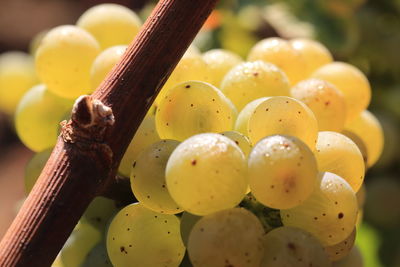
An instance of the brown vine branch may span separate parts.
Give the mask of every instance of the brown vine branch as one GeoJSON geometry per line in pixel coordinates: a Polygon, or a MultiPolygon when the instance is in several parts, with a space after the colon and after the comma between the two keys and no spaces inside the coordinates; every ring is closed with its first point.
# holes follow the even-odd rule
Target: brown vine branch
{"type": "Polygon", "coordinates": [[[117,167],[129,143],[158,92],[217,2],[217,0],[161,0],[134,41],[129,47],[119,63],[107,77],[92,96],[81,97],[75,104],[73,117],[68,123],[64,123],[63,130],[48,162],[34,187],[24,203],[15,219],[0,243],[0,267],[26,266],[39,267],[50,266],[77,222],[92,199],[113,185],[117,167]]]}

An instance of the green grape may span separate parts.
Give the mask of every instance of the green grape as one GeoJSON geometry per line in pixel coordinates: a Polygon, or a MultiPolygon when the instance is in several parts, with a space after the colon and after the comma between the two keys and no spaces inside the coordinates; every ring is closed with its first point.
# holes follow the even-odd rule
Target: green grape
{"type": "Polygon", "coordinates": [[[100,241],[101,237],[100,232],[89,224],[82,223],[78,223],[78,224],[73,231],[60,252],[60,258],[62,263],[64,267],[80,267],[84,261],[86,256],[96,244],[100,241]]]}
{"type": "Polygon", "coordinates": [[[182,210],[171,197],[166,186],[165,169],[170,155],[179,144],[179,142],[174,140],[162,140],[148,147],[140,153],[134,162],[130,178],[132,191],[140,203],[147,208],[157,212],[169,214],[175,214],[183,211],[182,210]]]}
{"type": "Polygon", "coordinates": [[[14,113],[17,105],[24,93],[37,83],[39,83],[35,73],[34,64],[33,60],[31,56],[22,52],[13,51],[0,54],[0,110],[10,115],[14,113]]]}
{"type": "Polygon", "coordinates": [[[104,242],[100,241],[97,245],[94,246],[92,250],[90,250],[81,266],[82,267],[113,267],[107,254],[106,244],[104,242]]]}
{"type": "Polygon", "coordinates": [[[246,176],[247,168],[245,156],[238,146],[230,139],[219,134],[208,133],[193,136],[180,144],[171,155],[167,164],[166,173],[167,187],[172,197],[180,207],[187,211],[196,215],[204,215],[224,209],[231,208],[239,204],[245,195],[246,189],[248,185],[246,176]]]}
{"type": "Polygon", "coordinates": [[[221,49],[213,49],[204,53],[203,56],[204,61],[209,65],[211,79],[210,83],[219,88],[224,77],[233,67],[239,64],[243,61],[240,56],[234,53],[227,50],[221,49]]]}
{"type": "Polygon", "coordinates": [[[317,163],[313,154],[306,144],[294,137],[275,135],[263,139],[256,144],[250,154],[248,162],[248,172],[250,189],[258,201],[267,206],[276,209],[288,209],[296,206],[300,204],[308,198],[314,190],[318,174],[317,163]]]}
{"type": "Polygon", "coordinates": [[[130,177],[131,170],[133,162],[144,149],[154,143],[160,140],[156,130],[155,123],[155,117],[153,113],[148,113],[143,120],[141,124],[136,132],[125,153],[121,161],[118,171],[127,177],[130,177]]]}
{"type": "Polygon", "coordinates": [[[110,219],[118,210],[117,206],[114,200],[102,197],[95,197],[89,205],[84,213],[81,218],[82,222],[90,224],[97,229],[102,232],[104,231],[110,219]]]}
{"type": "Polygon", "coordinates": [[[196,222],[203,217],[195,215],[194,215],[188,212],[183,212],[181,217],[180,230],[182,240],[185,246],[187,247],[189,237],[190,233],[191,232],[193,227],[196,223],[196,222]]]}
{"type": "Polygon", "coordinates": [[[262,225],[256,216],[247,210],[242,208],[234,208],[217,212],[203,217],[195,224],[190,234],[188,242],[188,249],[189,257],[194,267],[214,267],[226,266],[259,267],[263,253],[262,236],[264,232],[262,225]]]}
{"type": "Polygon", "coordinates": [[[113,219],[108,230],[107,237],[107,250],[112,264],[117,267],[132,266],[151,267],[160,266],[171,267],[173,266],[178,267],[185,253],[185,249],[180,236],[179,223],[179,219],[174,215],[161,214],[150,210],[137,203],[125,206],[113,219]]]}
{"type": "Polygon", "coordinates": [[[354,246],[348,255],[342,259],[338,261],[333,263],[332,267],[363,267],[364,265],[363,259],[362,255],[357,246],[354,246]]]}
{"type": "Polygon", "coordinates": [[[357,201],[355,194],[351,187],[345,180],[333,173],[326,172],[319,175],[319,184],[310,197],[301,204],[293,208],[289,209],[281,210],[281,218],[284,226],[288,226],[297,227],[309,232],[318,238],[324,246],[328,246],[336,244],[342,241],[350,235],[354,228],[356,221],[358,208],[357,201]]]}
{"type": "Polygon", "coordinates": [[[269,38],[259,41],[251,50],[248,55],[248,60],[251,61],[262,60],[273,64],[282,69],[289,79],[291,85],[293,85],[307,77],[307,69],[305,66],[305,62],[301,54],[298,50],[294,49],[289,42],[280,38],[272,37],[274,38],[269,38]]]}
{"type": "Polygon", "coordinates": [[[318,128],[317,121],[312,111],[303,103],[293,98],[282,96],[275,97],[271,97],[262,102],[255,108],[248,121],[248,135],[253,145],[264,137],[277,134],[295,136],[308,145],[311,150],[314,150],[317,138],[318,128]]]}
{"type": "Polygon", "coordinates": [[[311,266],[318,267],[325,267],[332,266],[320,242],[311,234],[298,228],[290,227],[279,227],[269,232],[263,237],[264,249],[264,256],[262,262],[261,267],[307,267],[311,266]]]}
{"type": "Polygon", "coordinates": [[[297,51],[299,52],[301,56],[304,60],[305,66],[307,70],[307,74],[305,77],[310,76],[314,71],[320,67],[333,61],[333,57],[329,51],[324,45],[319,42],[309,39],[297,38],[289,41],[290,45],[297,51]]]}
{"type": "Polygon", "coordinates": [[[367,167],[371,167],[376,163],[380,156],[382,152],[384,144],[384,136],[382,128],[377,118],[368,110],[364,110],[358,117],[349,123],[345,126],[345,130],[346,130],[355,134],[362,140],[366,147],[367,153],[367,167]]]}
{"type": "Polygon", "coordinates": [[[236,120],[234,129],[242,134],[246,136],[248,136],[248,122],[250,117],[253,113],[257,106],[269,98],[267,97],[263,97],[252,101],[245,106],[240,112],[236,120]]]}
{"type": "Polygon", "coordinates": [[[123,45],[115,46],[106,49],[99,54],[94,61],[91,67],[90,75],[91,85],[92,90],[95,90],[105,78],[107,75],[120,59],[126,50],[127,46],[123,45]]]}
{"type": "Polygon", "coordinates": [[[188,81],[170,89],[163,99],[159,103],[156,114],[156,125],[157,131],[162,139],[172,139],[182,141],[191,136],[199,133],[210,132],[216,132],[229,131],[233,129],[233,124],[236,117],[236,111],[228,99],[216,88],[210,84],[198,81],[188,81]]]}
{"type": "Polygon", "coordinates": [[[39,177],[52,151],[52,149],[49,149],[42,151],[35,154],[28,163],[25,170],[25,177],[24,181],[25,187],[25,194],[29,194],[34,185],[39,177]]]}
{"type": "Polygon", "coordinates": [[[220,133],[220,134],[227,137],[233,141],[237,144],[244,154],[247,159],[248,156],[252,148],[250,141],[247,136],[244,135],[236,131],[227,131],[220,133]]]}
{"type": "Polygon", "coordinates": [[[347,116],[346,117],[346,122],[350,122],[360,115],[361,112],[368,107],[371,97],[371,89],[368,80],[362,72],[355,67],[349,64],[341,62],[334,62],[323,66],[316,70],[312,75],[313,78],[321,79],[331,83],[336,86],[337,89],[343,93],[345,99],[347,116]]]}
{"type": "Polygon", "coordinates": [[[334,85],[319,79],[308,79],[296,84],[291,90],[291,96],[305,103],[313,112],[318,122],[319,131],[336,131],[340,132],[344,127],[346,116],[346,106],[344,96],[334,85]]]}
{"type": "Polygon", "coordinates": [[[354,229],[348,237],[342,241],[337,244],[329,246],[324,248],[328,256],[331,261],[337,261],[347,256],[351,251],[354,245],[356,236],[356,228],[354,228],[354,229]]]}
{"type": "Polygon", "coordinates": [[[363,183],[365,171],[365,167],[363,157],[357,145],[349,138],[339,133],[333,132],[326,131],[322,132],[319,132],[315,155],[317,160],[319,172],[331,172],[337,174],[348,182],[356,193],[363,183]]]}
{"type": "Polygon", "coordinates": [[[131,10],[121,5],[108,3],[94,6],[83,13],[78,20],[76,24],[80,28],[84,29],[93,35],[99,43],[102,49],[117,45],[129,45],[139,31],[141,24],[139,17],[131,10]]]}
{"type": "Polygon", "coordinates": [[[45,83],[51,92],[60,96],[73,99],[83,94],[91,93],[90,78],[90,68],[95,58],[100,51],[97,41],[86,31],[74,26],[68,25],[63,25],[50,30],[42,40],[35,55],[36,72],[43,83],[45,83]]]}
{"type": "Polygon", "coordinates": [[[58,133],[58,126],[65,113],[72,108],[72,101],[67,100],[59,97],[50,92],[44,85],[37,85],[29,90],[22,98],[18,105],[15,115],[15,125],[17,134],[22,142],[29,148],[34,151],[38,152],[54,146],[56,142],[58,133]]]}
{"type": "Polygon", "coordinates": [[[289,95],[289,82],[284,72],[274,65],[259,60],[254,62],[244,62],[236,66],[229,71],[221,82],[221,91],[231,100],[238,110],[240,110],[250,102],[261,97],[274,96],[289,95]]]}

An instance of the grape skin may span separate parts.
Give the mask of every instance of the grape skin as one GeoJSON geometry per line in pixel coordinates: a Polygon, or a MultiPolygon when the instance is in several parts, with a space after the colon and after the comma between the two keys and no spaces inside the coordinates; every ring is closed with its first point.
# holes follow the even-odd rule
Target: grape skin
{"type": "Polygon", "coordinates": [[[240,148],[244,154],[247,159],[248,156],[252,148],[250,141],[247,136],[244,135],[236,131],[227,131],[220,133],[220,134],[227,137],[236,143],[240,148]]]}
{"type": "Polygon", "coordinates": [[[239,132],[246,136],[248,136],[248,122],[250,117],[253,113],[257,106],[269,98],[267,97],[263,97],[252,101],[245,106],[240,112],[236,120],[234,129],[239,132]]]}
{"type": "Polygon", "coordinates": [[[354,245],[356,236],[356,228],[354,228],[354,229],[348,237],[342,241],[337,244],[331,246],[325,247],[325,251],[327,252],[328,256],[331,261],[336,261],[340,260],[348,255],[351,251],[354,245]]]}

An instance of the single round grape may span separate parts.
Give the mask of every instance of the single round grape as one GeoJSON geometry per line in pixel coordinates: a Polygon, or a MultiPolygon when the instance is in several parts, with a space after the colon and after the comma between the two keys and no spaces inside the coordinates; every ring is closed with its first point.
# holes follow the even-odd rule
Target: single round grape
{"type": "Polygon", "coordinates": [[[317,120],[311,110],[303,103],[293,98],[282,96],[268,98],[257,106],[249,118],[248,125],[248,135],[253,145],[263,138],[267,136],[278,134],[294,136],[298,138],[308,145],[311,150],[314,150],[317,138],[318,128],[317,120]]]}
{"type": "Polygon", "coordinates": [[[14,114],[17,105],[23,95],[27,91],[33,86],[39,82],[35,72],[34,63],[32,57],[26,53],[14,51],[10,51],[2,54],[0,54],[0,110],[10,115],[14,114]]]}
{"type": "Polygon", "coordinates": [[[354,245],[356,236],[356,228],[354,228],[354,229],[348,237],[342,241],[337,244],[326,247],[325,248],[326,253],[327,253],[330,260],[333,261],[337,261],[347,256],[351,251],[354,245]]]}
{"type": "Polygon", "coordinates": [[[382,152],[384,144],[384,137],[383,130],[377,118],[368,110],[364,110],[358,117],[349,123],[345,126],[345,130],[352,132],[361,138],[366,147],[367,153],[367,167],[371,167],[376,163],[380,156],[382,152]]]}
{"type": "Polygon", "coordinates": [[[248,184],[246,175],[247,169],[246,159],[243,153],[237,145],[230,139],[219,134],[208,133],[196,135],[184,141],[173,151],[167,164],[166,173],[167,187],[173,199],[185,210],[196,215],[204,215],[224,209],[232,208],[238,204],[242,200],[245,195],[248,184]]]}
{"type": "Polygon", "coordinates": [[[130,177],[131,170],[133,162],[144,149],[154,143],[160,141],[160,138],[157,133],[155,125],[155,117],[153,113],[148,113],[143,120],[130,143],[120,163],[118,171],[127,177],[130,177]]]}
{"type": "Polygon", "coordinates": [[[300,82],[291,89],[291,96],[305,103],[313,112],[318,122],[319,131],[335,131],[339,132],[343,130],[346,117],[346,103],[343,95],[334,85],[319,79],[309,79],[300,82]]]}
{"type": "Polygon", "coordinates": [[[263,97],[252,101],[245,106],[240,112],[236,120],[234,129],[239,132],[246,136],[248,136],[248,122],[250,117],[253,113],[257,106],[269,98],[267,97],[263,97]]]}
{"type": "Polygon", "coordinates": [[[49,149],[42,151],[35,154],[28,163],[25,170],[25,177],[24,181],[25,187],[25,191],[26,195],[28,195],[39,177],[52,151],[52,149],[49,149]]]}
{"type": "Polygon", "coordinates": [[[179,220],[175,215],[162,214],[149,210],[138,203],[125,206],[113,219],[109,227],[107,235],[107,251],[113,266],[134,266],[153,267],[157,266],[178,267],[183,258],[185,251],[180,235],[179,220]]]}
{"type": "Polygon", "coordinates": [[[156,125],[157,131],[162,139],[172,139],[182,141],[193,135],[206,132],[216,132],[229,131],[233,129],[233,125],[236,117],[236,111],[230,102],[220,91],[210,84],[198,81],[188,81],[170,89],[163,99],[159,103],[156,114],[156,125]]]}
{"type": "Polygon", "coordinates": [[[332,266],[320,242],[311,234],[298,228],[284,226],[282,227],[276,228],[269,232],[263,237],[264,251],[264,255],[261,267],[307,267],[312,266],[325,267],[332,266]]]}
{"type": "Polygon", "coordinates": [[[346,118],[346,122],[350,122],[360,115],[361,112],[368,107],[371,97],[371,89],[368,80],[362,72],[355,67],[349,64],[341,62],[334,62],[323,66],[315,71],[312,75],[313,78],[321,79],[331,83],[336,86],[337,89],[343,93],[345,99],[347,116],[346,118]]]}
{"type": "Polygon", "coordinates": [[[180,230],[182,239],[185,246],[186,248],[187,246],[190,233],[191,232],[193,227],[196,223],[196,222],[203,217],[195,215],[194,215],[188,212],[183,212],[181,218],[180,230]]]}
{"type": "Polygon", "coordinates": [[[357,246],[354,246],[348,255],[342,259],[338,261],[333,263],[332,267],[363,267],[364,265],[363,259],[362,255],[357,246]]]}
{"type": "Polygon", "coordinates": [[[230,266],[253,267],[259,267],[260,265],[263,253],[262,236],[264,232],[262,225],[256,216],[247,210],[242,208],[234,208],[217,212],[203,217],[195,224],[190,234],[188,242],[188,249],[189,257],[194,267],[211,267],[230,266]]]}
{"type": "Polygon", "coordinates": [[[104,231],[110,220],[113,215],[119,210],[117,206],[115,201],[110,199],[98,196],[94,198],[89,205],[82,216],[81,222],[90,224],[97,229],[102,232],[104,231]]]}
{"type": "Polygon", "coordinates": [[[250,51],[248,55],[248,60],[251,61],[262,60],[273,64],[282,69],[289,79],[290,84],[293,85],[307,77],[307,67],[305,67],[305,62],[299,51],[293,48],[289,42],[280,38],[273,37],[259,41],[250,51]]]}
{"type": "Polygon", "coordinates": [[[252,148],[250,141],[247,136],[244,135],[236,131],[227,131],[220,133],[220,134],[227,137],[233,141],[237,144],[244,154],[247,159],[248,156],[252,148]]]}
{"type": "Polygon", "coordinates": [[[331,172],[337,174],[348,182],[356,193],[363,183],[365,171],[365,167],[363,157],[357,145],[349,138],[339,133],[327,131],[319,132],[315,155],[317,160],[319,172],[331,172]]]}
{"type": "Polygon", "coordinates": [[[92,90],[95,90],[105,78],[111,70],[118,62],[126,50],[127,46],[123,45],[116,46],[110,47],[101,52],[96,58],[93,63],[91,67],[90,75],[91,85],[92,90]]]}
{"type": "Polygon", "coordinates": [[[354,228],[356,221],[358,208],[357,201],[355,194],[351,187],[345,180],[333,173],[326,172],[319,175],[320,182],[310,197],[301,204],[293,208],[289,209],[281,210],[281,217],[283,225],[301,228],[317,237],[324,246],[328,246],[336,244],[342,241],[350,235],[354,228]]]}
{"type": "Polygon", "coordinates": [[[82,267],[113,267],[107,254],[107,251],[105,242],[101,241],[91,249],[87,255],[81,266],[82,267]]]}
{"type": "Polygon", "coordinates": [[[356,144],[360,151],[364,161],[365,167],[367,167],[368,155],[367,148],[363,140],[356,134],[352,132],[347,130],[345,130],[341,131],[341,135],[342,134],[349,138],[356,144]]]}
{"type": "Polygon", "coordinates": [[[132,191],[140,203],[147,208],[157,212],[168,214],[175,214],[183,211],[182,210],[171,197],[167,189],[165,174],[165,169],[170,155],[179,144],[179,142],[174,140],[162,140],[148,147],[140,153],[133,163],[133,166],[130,178],[132,191]]]}
{"type": "Polygon", "coordinates": [[[22,142],[29,148],[34,151],[39,152],[54,146],[57,140],[59,124],[66,112],[72,108],[72,101],[67,100],[57,96],[52,93],[43,85],[39,85],[30,89],[22,98],[18,105],[15,115],[15,125],[17,134],[22,142]]]}
{"type": "Polygon", "coordinates": [[[239,64],[243,61],[240,56],[234,53],[227,50],[221,49],[213,49],[206,52],[202,56],[204,60],[209,66],[211,79],[210,83],[219,88],[224,77],[228,73],[230,69],[239,64]]]}
{"type": "Polygon", "coordinates": [[[139,31],[141,24],[139,17],[131,10],[121,5],[108,3],[94,6],[83,13],[78,20],[76,24],[79,27],[84,29],[92,34],[98,41],[102,49],[117,45],[126,45],[130,43],[139,31]]]}
{"type": "Polygon", "coordinates": [[[284,72],[274,65],[259,60],[254,62],[244,62],[236,66],[229,71],[221,82],[221,91],[231,100],[238,110],[240,110],[250,102],[261,97],[272,96],[278,96],[289,95],[289,82],[284,72]]]}
{"type": "Polygon", "coordinates": [[[333,57],[329,51],[324,45],[319,42],[309,39],[297,38],[289,41],[289,42],[294,49],[299,52],[305,63],[305,66],[307,70],[307,74],[306,77],[310,76],[315,70],[322,66],[330,63],[333,61],[333,57]]]}
{"type": "Polygon", "coordinates": [[[269,207],[277,209],[288,209],[296,206],[300,204],[308,198],[314,190],[316,184],[318,172],[317,163],[313,154],[306,144],[294,137],[275,135],[263,139],[256,144],[250,154],[248,162],[248,172],[250,189],[258,201],[269,207]]]}

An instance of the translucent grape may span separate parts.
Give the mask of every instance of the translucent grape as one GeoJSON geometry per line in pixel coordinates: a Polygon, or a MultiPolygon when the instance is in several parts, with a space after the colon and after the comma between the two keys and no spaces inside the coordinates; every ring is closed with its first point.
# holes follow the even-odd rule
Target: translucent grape
{"type": "Polygon", "coordinates": [[[332,266],[320,242],[313,236],[309,233],[298,228],[290,227],[279,227],[269,232],[263,237],[264,249],[264,255],[261,267],[307,267],[311,266],[325,267],[332,266]]]}
{"type": "Polygon", "coordinates": [[[148,146],[160,140],[160,138],[157,133],[155,125],[155,117],[153,113],[148,113],[143,120],[141,124],[136,132],[125,153],[121,161],[118,171],[127,177],[130,177],[131,170],[133,162],[142,151],[148,146]]]}
{"type": "Polygon", "coordinates": [[[372,113],[365,109],[358,117],[346,125],[345,130],[352,132],[361,138],[366,147],[367,153],[367,167],[371,167],[376,163],[380,156],[382,152],[384,143],[384,137],[383,130],[378,120],[372,113]]]}
{"type": "Polygon", "coordinates": [[[342,134],[349,138],[356,144],[360,151],[362,155],[364,161],[365,167],[367,167],[367,163],[368,157],[367,148],[363,140],[356,134],[352,132],[347,130],[345,130],[341,131],[341,135],[342,134]]]}
{"type": "Polygon", "coordinates": [[[188,212],[183,212],[181,218],[180,230],[182,239],[185,246],[187,247],[189,237],[190,233],[191,232],[193,227],[200,218],[203,218],[200,216],[194,215],[188,212]]]}
{"type": "Polygon", "coordinates": [[[299,81],[305,79],[307,76],[307,68],[304,68],[305,64],[304,60],[299,51],[293,48],[289,42],[280,38],[272,37],[274,38],[269,38],[259,41],[250,51],[248,56],[248,60],[251,61],[262,60],[274,64],[278,67],[283,70],[288,77],[291,85],[295,84],[299,81]]]}
{"type": "Polygon", "coordinates": [[[83,214],[81,220],[84,223],[88,223],[97,229],[102,232],[104,231],[112,216],[119,210],[117,206],[115,201],[107,198],[101,197],[95,197],[92,201],[83,214]]]}
{"type": "Polygon", "coordinates": [[[137,203],[126,206],[113,219],[108,230],[107,237],[107,251],[113,266],[134,266],[153,267],[158,266],[173,267],[177,267],[182,260],[185,250],[180,236],[179,223],[179,219],[174,215],[161,214],[150,210],[137,203]]]}
{"type": "Polygon", "coordinates": [[[171,214],[182,212],[182,211],[171,197],[166,186],[165,169],[169,158],[174,149],[179,145],[179,142],[174,140],[162,140],[148,147],[140,153],[134,162],[130,178],[131,184],[131,188],[135,196],[142,205],[154,211],[162,213],[171,214]]]}
{"type": "Polygon", "coordinates": [[[57,27],[49,31],[43,39],[35,55],[36,72],[43,83],[45,83],[51,92],[65,98],[69,98],[74,99],[80,95],[92,92],[90,84],[90,68],[95,58],[100,51],[97,41],[87,32],[75,26],[66,25],[57,27]]]}
{"type": "Polygon", "coordinates": [[[294,137],[275,135],[263,139],[256,144],[250,154],[248,162],[248,172],[250,189],[258,201],[269,207],[277,209],[286,209],[294,207],[298,205],[308,198],[314,190],[318,174],[317,163],[313,154],[306,144],[294,137]]]}
{"type": "Polygon", "coordinates": [[[250,212],[242,208],[235,208],[221,211],[208,215],[202,218],[195,224],[189,237],[188,246],[188,254],[194,267],[215,267],[226,266],[259,267],[263,255],[262,236],[264,232],[263,228],[257,217],[250,212]]]}
{"type": "Polygon", "coordinates": [[[66,112],[72,108],[72,101],[61,98],[49,92],[44,85],[38,85],[29,90],[22,98],[18,105],[15,115],[15,123],[16,131],[21,141],[29,148],[34,151],[38,152],[54,146],[57,140],[59,124],[66,112]]]}
{"type": "Polygon", "coordinates": [[[248,122],[250,117],[253,113],[257,106],[269,98],[267,97],[263,97],[252,101],[245,106],[240,112],[236,120],[234,129],[239,132],[246,136],[248,136],[248,122]]]}
{"type": "Polygon", "coordinates": [[[33,60],[31,56],[22,52],[13,51],[0,54],[0,110],[10,115],[14,114],[17,104],[26,91],[39,82],[37,77],[36,77],[33,60]]]}
{"type": "Polygon", "coordinates": [[[82,267],[113,267],[108,257],[105,243],[101,241],[96,245],[93,248],[87,255],[84,261],[81,266],[82,267]]]}
{"type": "Polygon", "coordinates": [[[348,255],[344,258],[338,261],[333,263],[332,267],[363,267],[364,265],[362,255],[357,246],[354,246],[348,255]]]}
{"type": "Polygon", "coordinates": [[[299,52],[305,63],[305,66],[307,70],[307,77],[312,74],[315,70],[324,65],[333,62],[333,57],[329,51],[324,45],[319,42],[309,39],[296,38],[298,39],[293,39],[289,41],[289,42],[294,49],[299,52]]]}
{"type": "Polygon", "coordinates": [[[35,55],[38,48],[39,47],[42,40],[48,32],[48,30],[42,30],[34,35],[34,36],[31,40],[29,44],[29,53],[33,56],[35,55]]]}
{"type": "Polygon", "coordinates": [[[230,139],[219,134],[208,133],[196,135],[182,142],[174,151],[171,155],[167,165],[166,171],[167,187],[173,199],[185,210],[196,215],[205,215],[220,210],[234,207],[243,199],[248,185],[246,176],[247,166],[245,156],[238,146],[230,139]]]}
{"type": "Polygon", "coordinates": [[[259,60],[254,62],[244,62],[236,66],[227,73],[221,83],[221,91],[231,100],[238,110],[240,110],[250,102],[261,97],[272,96],[289,95],[289,82],[284,72],[274,65],[259,60]]]}
{"type": "Polygon", "coordinates": [[[48,149],[46,150],[45,150],[35,154],[28,163],[25,170],[25,177],[24,181],[25,187],[25,193],[28,194],[31,190],[36,182],[42,171],[52,151],[52,149],[48,149]]]}
{"type": "Polygon", "coordinates": [[[312,75],[313,78],[321,79],[331,83],[336,86],[337,89],[343,93],[346,103],[346,110],[347,114],[346,121],[349,122],[355,119],[362,111],[368,107],[371,97],[371,89],[368,80],[362,72],[355,67],[349,64],[341,62],[334,62],[323,66],[315,71],[312,75]]]}
{"type": "Polygon", "coordinates": [[[333,132],[326,131],[322,132],[319,132],[315,155],[317,160],[319,172],[331,172],[337,174],[348,182],[356,193],[361,186],[364,180],[365,168],[362,154],[356,144],[349,138],[339,133],[333,132]]]}
{"type": "Polygon", "coordinates": [[[236,143],[242,151],[246,157],[247,158],[252,148],[250,141],[247,136],[244,135],[236,131],[225,131],[227,132],[223,132],[220,134],[227,137],[236,143]]]}
{"type": "Polygon", "coordinates": [[[326,172],[319,175],[320,182],[310,197],[301,204],[291,209],[281,210],[281,217],[283,225],[301,228],[317,237],[324,246],[334,245],[342,241],[350,235],[354,228],[356,221],[357,213],[358,209],[357,200],[354,192],[348,183],[340,177],[332,173],[326,172]]]}
{"type": "Polygon", "coordinates": [[[131,10],[121,5],[108,3],[97,5],[89,9],[81,15],[77,22],[77,26],[86,30],[92,34],[98,41],[102,49],[117,45],[126,45],[131,42],[139,31],[141,24],[139,17],[131,10]]]}
{"type": "Polygon", "coordinates": [[[327,251],[328,256],[331,261],[337,261],[347,256],[351,251],[354,245],[356,236],[356,228],[354,228],[354,229],[350,235],[345,239],[337,244],[326,247],[325,248],[326,253],[327,251]]]}
{"type": "Polygon", "coordinates": [[[267,136],[278,134],[294,136],[298,138],[308,145],[311,150],[314,150],[316,142],[318,130],[317,120],[311,110],[303,103],[293,98],[282,96],[268,98],[257,106],[249,118],[248,125],[248,135],[253,145],[263,138],[267,136]]]}
{"type": "Polygon", "coordinates": [[[123,45],[118,46],[114,46],[104,50],[97,56],[93,63],[91,67],[90,75],[91,85],[92,90],[95,90],[97,88],[107,75],[120,59],[128,46],[123,45]]]}
{"type": "Polygon", "coordinates": [[[233,124],[236,117],[236,111],[230,102],[220,91],[210,84],[198,81],[188,81],[170,89],[163,99],[159,103],[156,114],[156,123],[157,131],[162,139],[172,139],[182,141],[191,136],[199,133],[210,132],[218,132],[229,131],[233,129],[233,124]]]}
{"type": "Polygon", "coordinates": [[[210,83],[219,88],[223,79],[226,74],[231,69],[235,66],[241,63],[242,61],[241,57],[234,53],[227,50],[221,49],[213,49],[204,53],[203,56],[204,61],[208,64],[210,71],[210,83]]]}
{"type": "Polygon", "coordinates": [[[305,103],[313,112],[318,122],[319,131],[336,131],[340,132],[344,127],[346,116],[346,106],[344,96],[334,85],[319,79],[310,79],[299,82],[291,90],[291,96],[305,103]]]}

